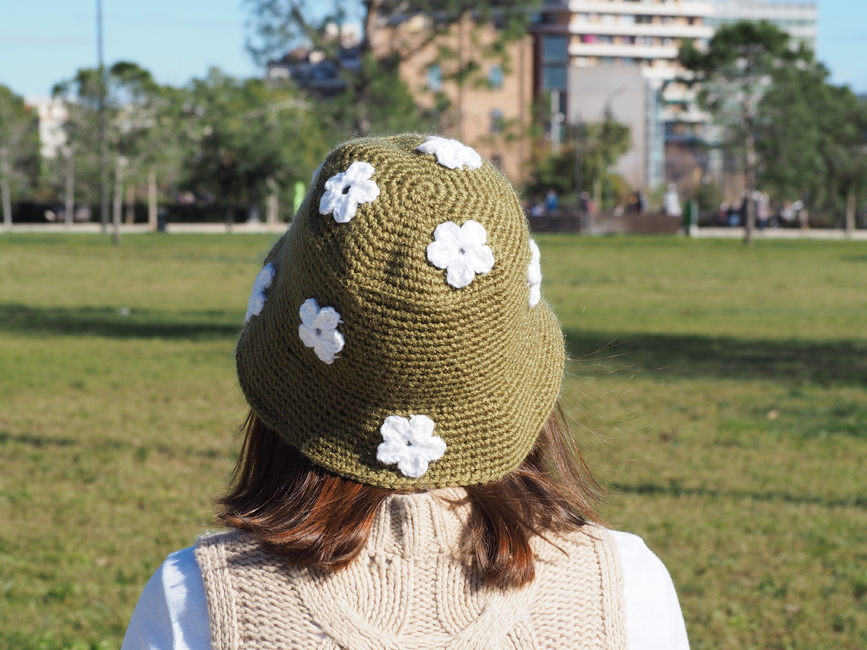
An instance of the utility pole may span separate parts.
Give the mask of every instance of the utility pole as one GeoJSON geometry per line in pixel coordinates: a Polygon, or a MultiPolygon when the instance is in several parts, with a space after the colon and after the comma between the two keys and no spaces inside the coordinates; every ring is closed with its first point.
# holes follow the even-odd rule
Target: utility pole
{"type": "Polygon", "coordinates": [[[117,155],[115,161],[114,199],[113,206],[113,213],[112,217],[113,231],[112,242],[119,245],[121,241],[121,234],[120,230],[121,222],[123,182],[124,184],[123,169],[127,163],[127,158],[117,155]]]}
{"type": "Polygon", "coordinates": [[[551,91],[550,96],[551,100],[550,113],[550,118],[551,122],[550,126],[551,152],[555,156],[559,154],[561,141],[561,124],[566,118],[560,110],[560,91],[555,89],[551,91]]]}
{"type": "Polygon", "coordinates": [[[70,230],[73,224],[74,214],[74,184],[75,178],[74,151],[71,146],[68,151],[66,184],[65,193],[65,230],[70,230]]]}
{"type": "Polygon", "coordinates": [[[103,57],[103,23],[102,0],[97,0],[97,36],[98,70],[100,78],[99,103],[98,107],[99,123],[100,159],[99,163],[100,173],[100,206],[101,230],[103,234],[107,234],[109,210],[108,164],[106,103],[107,83],[103,57]]]}
{"type": "Polygon", "coordinates": [[[2,194],[2,205],[4,226],[7,231],[11,230],[12,223],[11,204],[9,181],[10,170],[8,148],[4,146],[0,148],[0,194],[2,194]]]}

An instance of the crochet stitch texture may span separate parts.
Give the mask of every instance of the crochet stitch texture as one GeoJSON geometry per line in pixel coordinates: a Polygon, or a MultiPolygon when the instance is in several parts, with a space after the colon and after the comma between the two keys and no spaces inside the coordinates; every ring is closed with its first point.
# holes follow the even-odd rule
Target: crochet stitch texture
{"type": "Polygon", "coordinates": [[[516,468],[531,450],[541,428],[554,407],[560,388],[565,356],[562,333],[554,314],[543,300],[531,307],[527,272],[532,259],[528,227],[513,186],[488,160],[478,168],[448,168],[417,149],[427,137],[414,134],[350,141],[329,154],[291,226],[264,260],[276,269],[263,309],[243,329],[235,352],[240,385],[252,409],[306,457],[331,472],[372,486],[419,489],[480,484],[498,479],[516,468]],[[496,263],[461,289],[449,285],[446,274],[426,257],[437,226],[450,221],[460,227],[472,219],[483,226],[496,263]],[[408,418],[413,415],[429,416],[447,449],[420,477],[407,476],[377,459],[377,447],[384,441],[379,428],[390,415],[408,418]],[[370,164],[379,196],[358,206],[351,221],[340,223],[318,211],[327,181],[359,162],[370,164]],[[299,339],[300,307],[310,298],[340,314],[339,331],[346,343],[332,363],[324,363],[299,339]]]}
{"type": "MultiPolygon", "coordinates": [[[[469,506],[451,507],[430,493],[391,496],[378,510],[366,548],[349,567],[332,573],[292,567],[245,532],[219,533],[199,539],[195,553],[203,578],[209,609],[212,648],[216,650],[296,648],[403,650],[537,649],[626,650],[622,576],[616,546],[606,530],[592,525],[552,539],[559,549],[537,537],[533,539],[538,578],[521,589],[501,590],[484,586],[456,555],[469,506]]],[[[450,490],[449,498],[460,498],[462,490],[450,490]]]]}

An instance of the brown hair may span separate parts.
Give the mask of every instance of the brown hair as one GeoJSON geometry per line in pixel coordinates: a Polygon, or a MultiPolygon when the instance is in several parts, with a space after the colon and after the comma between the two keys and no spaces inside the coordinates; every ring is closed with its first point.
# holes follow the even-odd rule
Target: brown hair
{"type": "MultiPolygon", "coordinates": [[[[251,412],[245,423],[246,434],[239,459],[233,471],[230,491],[217,502],[221,507],[216,520],[225,525],[249,531],[271,549],[295,564],[334,571],[349,565],[363,549],[379,506],[395,491],[361,484],[329,473],[311,463],[251,412]]],[[[576,530],[589,522],[602,523],[594,508],[601,501],[602,491],[582,459],[558,404],[543,427],[533,450],[516,470],[495,482],[465,487],[471,510],[464,536],[464,553],[469,563],[478,570],[485,584],[504,588],[522,586],[535,578],[535,563],[530,541],[533,536],[576,530]]]]}

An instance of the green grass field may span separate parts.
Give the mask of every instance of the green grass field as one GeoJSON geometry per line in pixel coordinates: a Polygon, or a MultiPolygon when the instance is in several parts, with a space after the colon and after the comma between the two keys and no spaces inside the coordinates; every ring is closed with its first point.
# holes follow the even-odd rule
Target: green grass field
{"type": "MultiPolygon", "coordinates": [[[[615,527],[640,534],[669,567],[678,588],[693,648],[864,649],[867,645],[867,243],[758,242],[750,250],[735,242],[653,238],[583,238],[553,235],[539,238],[543,256],[543,293],[561,315],[572,356],[563,401],[591,464],[613,492],[604,514],[615,527]]],[[[142,586],[169,552],[188,545],[209,525],[213,497],[221,490],[236,453],[245,406],[234,379],[233,348],[252,282],[273,236],[129,236],[119,248],[96,236],[1,235],[0,254],[0,649],[117,648],[142,586]]]]}

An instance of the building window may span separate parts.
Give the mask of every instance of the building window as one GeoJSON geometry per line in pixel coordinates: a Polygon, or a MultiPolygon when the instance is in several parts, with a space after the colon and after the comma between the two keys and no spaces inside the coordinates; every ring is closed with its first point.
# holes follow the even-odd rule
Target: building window
{"type": "Polygon", "coordinates": [[[567,87],[567,70],[566,66],[544,66],[542,72],[542,84],[543,90],[565,90],[567,87]]]}
{"type": "Polygon", "coordinates": [[[427,86],[430,91],[437,92],[441,91],[443,86],[442,72],[439,64],[430,64],[427,69],[427,86]]]}
{"type": "Polygon", "coordinates": [[[488,80],[489,86],[491,90],[498,90],[502,88],[504,79],[503,67],[499,65],[494,65],[489,68],[488,80]]]}
{"type": "Polygon", "coordinates": [[[555,62],[562,63],[568,63],[568,36],[546,35],[543,39],[543,60],[546,64],[555,62]]]}
{"type": "Polygon", "coordinates": [[[504,119],[502,110],[495,109],[490,112],[490,130],[489,128],[491,134],[498,134],[502,132],[504,119]]]}
{"type": "Polygon", "coordinates": [[[567,66],[569,62],[568,44],[569,40],[567,36],[553,35],[547,35],[543,37],[542,52],[543,65],[542,70],[542,90],[566,90],[567,66]]]}

